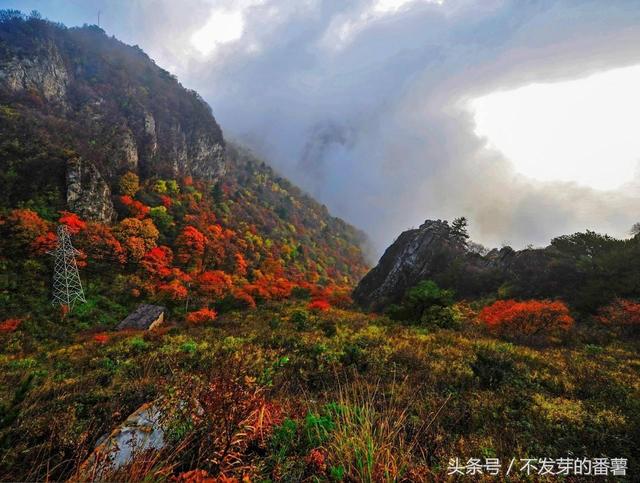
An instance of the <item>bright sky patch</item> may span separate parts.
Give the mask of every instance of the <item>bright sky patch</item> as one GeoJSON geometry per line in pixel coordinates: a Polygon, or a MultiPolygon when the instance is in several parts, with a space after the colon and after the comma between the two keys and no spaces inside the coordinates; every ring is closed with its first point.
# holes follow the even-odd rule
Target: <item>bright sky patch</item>
{"type": "Polygon", "coordinates": [[[544,181],[571,181],[598,189],[614,189],[634,178],[640,157],[640,136],[637,131],[640,124],[640,65],[599,73],[573,81],[531,85],[508,91],[497,92],[473,100],[471,104],[476,124],[476,135],[487,138],[489,146],[502,152],[514,165],[517,171],[532,178],[544,181]]]}

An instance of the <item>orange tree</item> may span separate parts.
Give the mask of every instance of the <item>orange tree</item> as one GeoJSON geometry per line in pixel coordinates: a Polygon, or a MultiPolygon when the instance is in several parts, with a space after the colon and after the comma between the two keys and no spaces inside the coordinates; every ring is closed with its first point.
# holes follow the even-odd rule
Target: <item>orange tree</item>
{"type": "Polygon", "coordinates": [[[479,315],[480,320],[487,325],[492,332],[504,337],[524,341],[543,340],[549,336],[553,336],[568,330],[573,326],[574,322],[565,303],[560,301],[542,300],[528,300],[524,301],[508,300],[500,300],[482,309],[479,315]]]}

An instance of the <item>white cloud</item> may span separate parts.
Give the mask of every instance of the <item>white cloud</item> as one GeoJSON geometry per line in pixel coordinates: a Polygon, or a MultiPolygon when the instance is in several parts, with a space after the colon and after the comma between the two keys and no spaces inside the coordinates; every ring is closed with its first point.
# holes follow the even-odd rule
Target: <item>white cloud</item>
{"type": "Polygon", "coordinates": [[[514,90],[498,92],[473,100],[471,104],[476,124],[476,134],[487,138],[490,146],[500,151],[511,161],[518,172],[540,181],[568,181],[599,189],[614,189],[633,180],[640,157],[640,137],[637,130],[640,125],[640,96],[637,91],[640,84],[640,65],[595,74],[583,79],[554,83],[528,85],[514,90]]]}
{"type": "Polygon", "coordinates": [[[376,0],[374,6],[373,10],[377,12],[387,13],[391,12],[395,12],[407,5],[419,1],[430,3],[442,4],[445,0],[376,0]]]}
{"type": "Polygon", "coordinates": [[[193,33],[190,40],[192,45],[203,55],[208,55],[212,53],[218,45],[238,40],[242,36],[244,28],[244,21],[241,11],[218,9],[212,11],[206,24],[200,29],[193,33]]]}

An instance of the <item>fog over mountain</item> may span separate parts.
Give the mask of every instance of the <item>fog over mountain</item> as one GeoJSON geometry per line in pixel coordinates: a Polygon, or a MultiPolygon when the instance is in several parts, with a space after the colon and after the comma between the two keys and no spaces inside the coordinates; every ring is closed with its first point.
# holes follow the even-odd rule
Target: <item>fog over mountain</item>
{"type": "Polygon", "coordinates": [[[622,236],[639,217],[638,177],[616,190],[600,191],[572,183],[534,181],[518,174],[509,160],[474,134],[474,119],[467,102],[480,96],[533,83],[574,79],[609,69],[640,64],[640,6],[637,1],[535,1],[461,0],[392,2],[352,1],[201,0],[109,1],[48,1],[3,1],[4,8],[37,9],[46,17],[69,24],[96,23],[99,10],[101,27],[126,42],[140,45],[158,64],[176,74],[185,86],[195,89],[209,102],[227,137],[247,145],[340,216],[367,231],[378,255],[397,233],[426,219],[467,215],[473,239],[489,245],[508,243],[518,246],[546,243],[552,236],[588,228],[622,236]]]}

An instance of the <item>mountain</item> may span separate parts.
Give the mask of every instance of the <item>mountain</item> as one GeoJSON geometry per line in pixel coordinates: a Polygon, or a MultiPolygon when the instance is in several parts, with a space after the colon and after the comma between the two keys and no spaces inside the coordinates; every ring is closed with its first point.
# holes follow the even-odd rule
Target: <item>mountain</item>
{"type": "MultiPolygon", "coordinates": [[[[80,265],[99,296],[128,308],[139,298],[148,298],[177,307],[222,309],[222,300],[251,305],[262,300],[287,297],[292,293],[347,293],[367,269],[360,246],[365,240],[364,234],[338,218],[241,146],[227,145],[210,108],[196,92],[183,88],[174,76],[156,65],[139,47],[127,46],[95,26],[72,28],[13,11],[0,12],[0,184],[0,227],[4,262],[8,273],[22,273],[27,262],[38,266],[29,273],[35,289],[9,297],[4,309],[10,317],[28,298],[30,307],[42,307],[41,317],[47,318],[49,266],[45,255],[55,244],[55,223],[66,223],[83,258],[80,265]]],[[[5,294],[14,292],[7,282],[3,288],[5,294]]]]}
{"type": "Polygon", "coordinates": [[[50,179],[66,170],[66,188],[56,194],[69,208],[90,219],[112,221],[114,213],[110,197],[117,177],[130,170],[144,176],[177,177],[190,175],[214,180],[224,173],[224,142],[221,131],[208,106],[195,92],[184,89],[172,75],[158,66],[139,48],[126,45],[108,36],[98,27],[69,28],[36,18],[25,19],[16,12],[5,12],[0,23],[0,101],[3,105],[2,139],[30,137],[30,145],[18,147],[13,156],[22,159],[15,167],[5,156],[3,173],[16,172],[18,176],[10,183],[11,189],[4,193],[4,201],[12,203],[23,200],[27,193],[56,184],[50,179]]]}
{"type": "Polygon", "coordinates": [[[381,310],[390,305],[400,302],[407,291],[424,280],[432,280],[442,287],[454,290],[458,297],[470,299],[493,296],[523,298],[562,298],[578,310],[590,312],[618,297],[637,298],[640,294],[640,236],[621,240],[589,231],[554,238],[547,247],[515,250],[508,246],[488,251],[469,241],[466,232],[466,225],[459,227],[442,220],[426,220],[419,228],[404,231],[385,252],[376,266],[364,276],[353,292],[353,299],[368,310],[381,310]]]}

